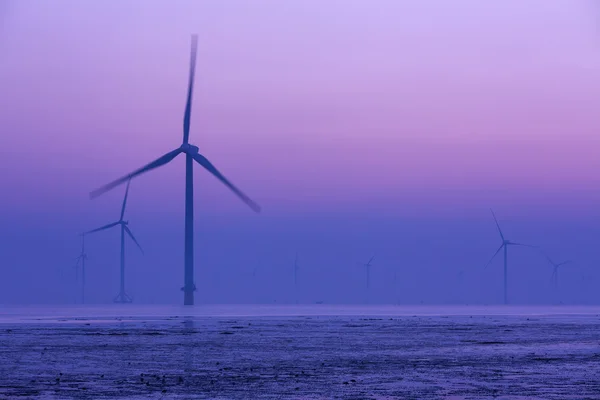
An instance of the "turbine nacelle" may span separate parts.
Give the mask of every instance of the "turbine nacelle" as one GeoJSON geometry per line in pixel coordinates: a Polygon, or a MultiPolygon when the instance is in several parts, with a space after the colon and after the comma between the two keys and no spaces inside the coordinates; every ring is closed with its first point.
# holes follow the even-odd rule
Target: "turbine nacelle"
{"type": "Polygon", "coordinates": [[[183,143],[180,147],[181,150],[187,154],[194,155],[194,154],[198,154],[199,150],[200,149],[196,146],[192,145],[188,143],[183,143]]]}

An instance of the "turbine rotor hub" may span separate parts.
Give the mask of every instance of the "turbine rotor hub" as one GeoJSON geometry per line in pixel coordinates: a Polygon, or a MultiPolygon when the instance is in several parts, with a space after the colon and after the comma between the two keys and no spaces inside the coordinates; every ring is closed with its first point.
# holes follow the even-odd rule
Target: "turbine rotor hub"
{"type": "Polygon", "coordinates": [[[189,154],[196,154],[199,152],[199,148],[196,146],[192,145],[188,143],[183,143],[180,148],[186,153],[189,154]]]}
{"type": "MultiPolygon", "coordinates": [[[[190,289],[189,287],[189,289],[192,291],[196,291],[197,289],[196,284],[195,286],[195,282],[190,289]]],[[[185,286],[181,288],[182,289],[180,290],[185,292],[187,288],[185,287],[187,286],[185,286]]]]}

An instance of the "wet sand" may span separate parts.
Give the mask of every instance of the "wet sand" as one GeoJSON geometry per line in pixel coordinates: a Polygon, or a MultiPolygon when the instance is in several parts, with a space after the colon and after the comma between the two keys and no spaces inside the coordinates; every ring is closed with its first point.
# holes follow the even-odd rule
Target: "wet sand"
{"type": "Polygon", "coordinates": [[[526,313],[519,315],[469,315],[469,311],[448,315],[372,312],[347,312],[361,315],[321,315],[317,312],[243,313],[207,313],[165,312],[150,316],[93,312],[87,317],[81,308],[79,313],[29,314],[4,312],[0,318],[0,398],[105,398],[300,399],[369,399],[504,399],[600,399],[600,316],[593,313],[558,314],[526,313]]]}

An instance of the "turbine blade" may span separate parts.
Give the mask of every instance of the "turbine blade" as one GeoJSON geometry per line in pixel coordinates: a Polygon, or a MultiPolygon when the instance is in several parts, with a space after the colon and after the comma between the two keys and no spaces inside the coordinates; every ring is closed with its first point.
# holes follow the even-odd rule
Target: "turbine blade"
{"type": "Polygon", "coordinates": [[[495,221],[497,228],[502,239],[504,241],[505,239],[502,232],[496,217],[492,209],[490,209],[491,212],[495,221]]]}
{"type": "Polygon", "coordinates": [[[219,172],[210,161],[200,154],[198,153],[190,154],[194,159],[198,163],[212,174],[224,184],[228,187],[243,201],[253,210],[258,213],[261,209],[260,206],[253,201],[236,187],[219,172]]]}
{"type": "Polygon", "coordinates": [[[556,265],[557,267],[571,263],[573,262],[570,260],[566,260],[568,261],[564,261],[560,263],[559,263],[556,265]]]}
{"type": "Polygon", "coordinates": [[[192,35],[191,49],[190,62],[190,68],[188,88],[187,98],[184,116],[184,122],[183,143],[188,143],[190,126],[191,112],[193,92],[194,81],[197,50],[198,35],[192,35]]]}
{"type": "Polygon", "coordinates": [[[505,245],[503,243],[493,255],[488,262],[484,267],[485,268],[492,262],[495,257],[505,245]]]}
{"type": "Polygon", "coordinates": [[[124,229],[126,232],[134,242],[142,253],[143,255],[144,253],[144,252],[142,248],[138,242],[135,238],[130,229],[129,229],[125,224],[124,229]]]}
{"type": "Polygon", "coordinates": [[[539,247],[534,245],[524,244],[515,242],[511,242],[507,244],[514,245],[528,247],[533,248],[537,248],[539,247]]]}
{"type": "Polygon", "coordinates": [[[120,221],[122,221],[124,216],[126,206],[130,184],[131,180],[128,180],[124,198],[123,200],[121,213],[120,216],[120,221]]]}
{"type": "Polygon", "coordinates": [[[370,265],[374,258],[374,254],[370,259],[367,264],[370,265]]]}
{"type": "Polygon", "coordinates": [[[549,263],[553,266],[555,266],[555,264],[550,257],[546,254],[542,252],[542,253],[546,258],[549,263]]]}
{"type": "Polygon", "coordinates": [[[110,183],[100,188],[95,190],[90,193],[90,198],[95,198],[119,185],[133,178],[151,170],[166,164],[174,159],[182,151],[179,147],[155,160],[141,168],[110,183]]]}
{"type": "Polygon", "coordinates": [[[86,232],[86,234],[88,234],[104,230],[108,229],[119,224],[119,222],[113,222],[115,223],[108,224],[99,228],[94,229],[86,232]]]}

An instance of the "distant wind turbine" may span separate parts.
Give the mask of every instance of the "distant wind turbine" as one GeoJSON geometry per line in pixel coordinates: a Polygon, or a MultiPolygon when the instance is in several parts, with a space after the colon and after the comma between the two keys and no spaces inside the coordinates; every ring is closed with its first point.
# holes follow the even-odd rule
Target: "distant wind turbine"
{"type": "Polygon", "coordinates": [[[494,219],[501,238],[502,239],[502,243],[498,249],[491,258],[485,266],[486,267],[491,263],[498,253],[502,250],[504,250],[504,304],[508,304],[508,289],[507,250],[509,245],[518,246],[522,246],[535,248],[536,246],[514,242],[506,239],[505,238],[500,228],[499,224],[493,211],[490,209],[494,219]]]}
{"type": "Polygon", "coordinates": [[[196,288],[194,281],[194,259],[193,242],[194,232],[193,223],[194,219],[193,208],[193,166],[194,160],[230,189],[243,201],[256,212],[260,212],[260,207],[222,175],[209,160],[198,152],[199,148],[189,143],[189,135],[196,59],[197,47],[197,35],[192,35],[190,70],[186,105],[184,114],[183,131],[183,141],[180,146],[146,165],[90,193],[90,197],[94,198],[135,177],[166,164],[183,152],[186,157],[186,165],[185,212],[185,232],[184,249],[185,253],[184,264],[184,305],[194,305],[194,292],[196,288]]]}
{"type": "Polygon", "coordinates": [[[366,288],[368,289],[370,286],[370,278],[372,263],[374,256],[372,256],[367,263],[363,264],[358,264],[365,267],[366,269],[366,288]]]}
{"type": "Polygon", "coordinates": [[[125,234],[129,235],[129,236],[143,254],[143,249],[135,238],[133,234],[128,226],[129,222],[123,220],[129,191],[130,181],[128,181],[123,202],[119,220],[96,229],[87,232],[84,234],[90,234],[111,228],[119,225],[121,228],[120,262],[120,289],[119,293],[114,300],[115,303],[131,303],[132,301],[131,297],[126,294],[125,287],[125,234]]]}
{"type": "Polygon", "coordinates": [[[552,260],[548,255],[545,255],[547,260],[552,266],[553,267],[553,271],[551,276],[551,280],[555,294],[557,297],[558,295],[559,276],[558,274],[559,268],[567,264],[571,263],[571,261],[569,260],[557,263],[552,260]]]}
{"type": "Polygon", "coordinates": [[[78,282],[79,268],[81,268],[81,301],[83,305],[85,302],[85,263],[88,257],[85,251],[85,233],[79,235],[82,239],[81,252],[76,259],[75,269],[76,277],[76,282],[78,282]]]}

